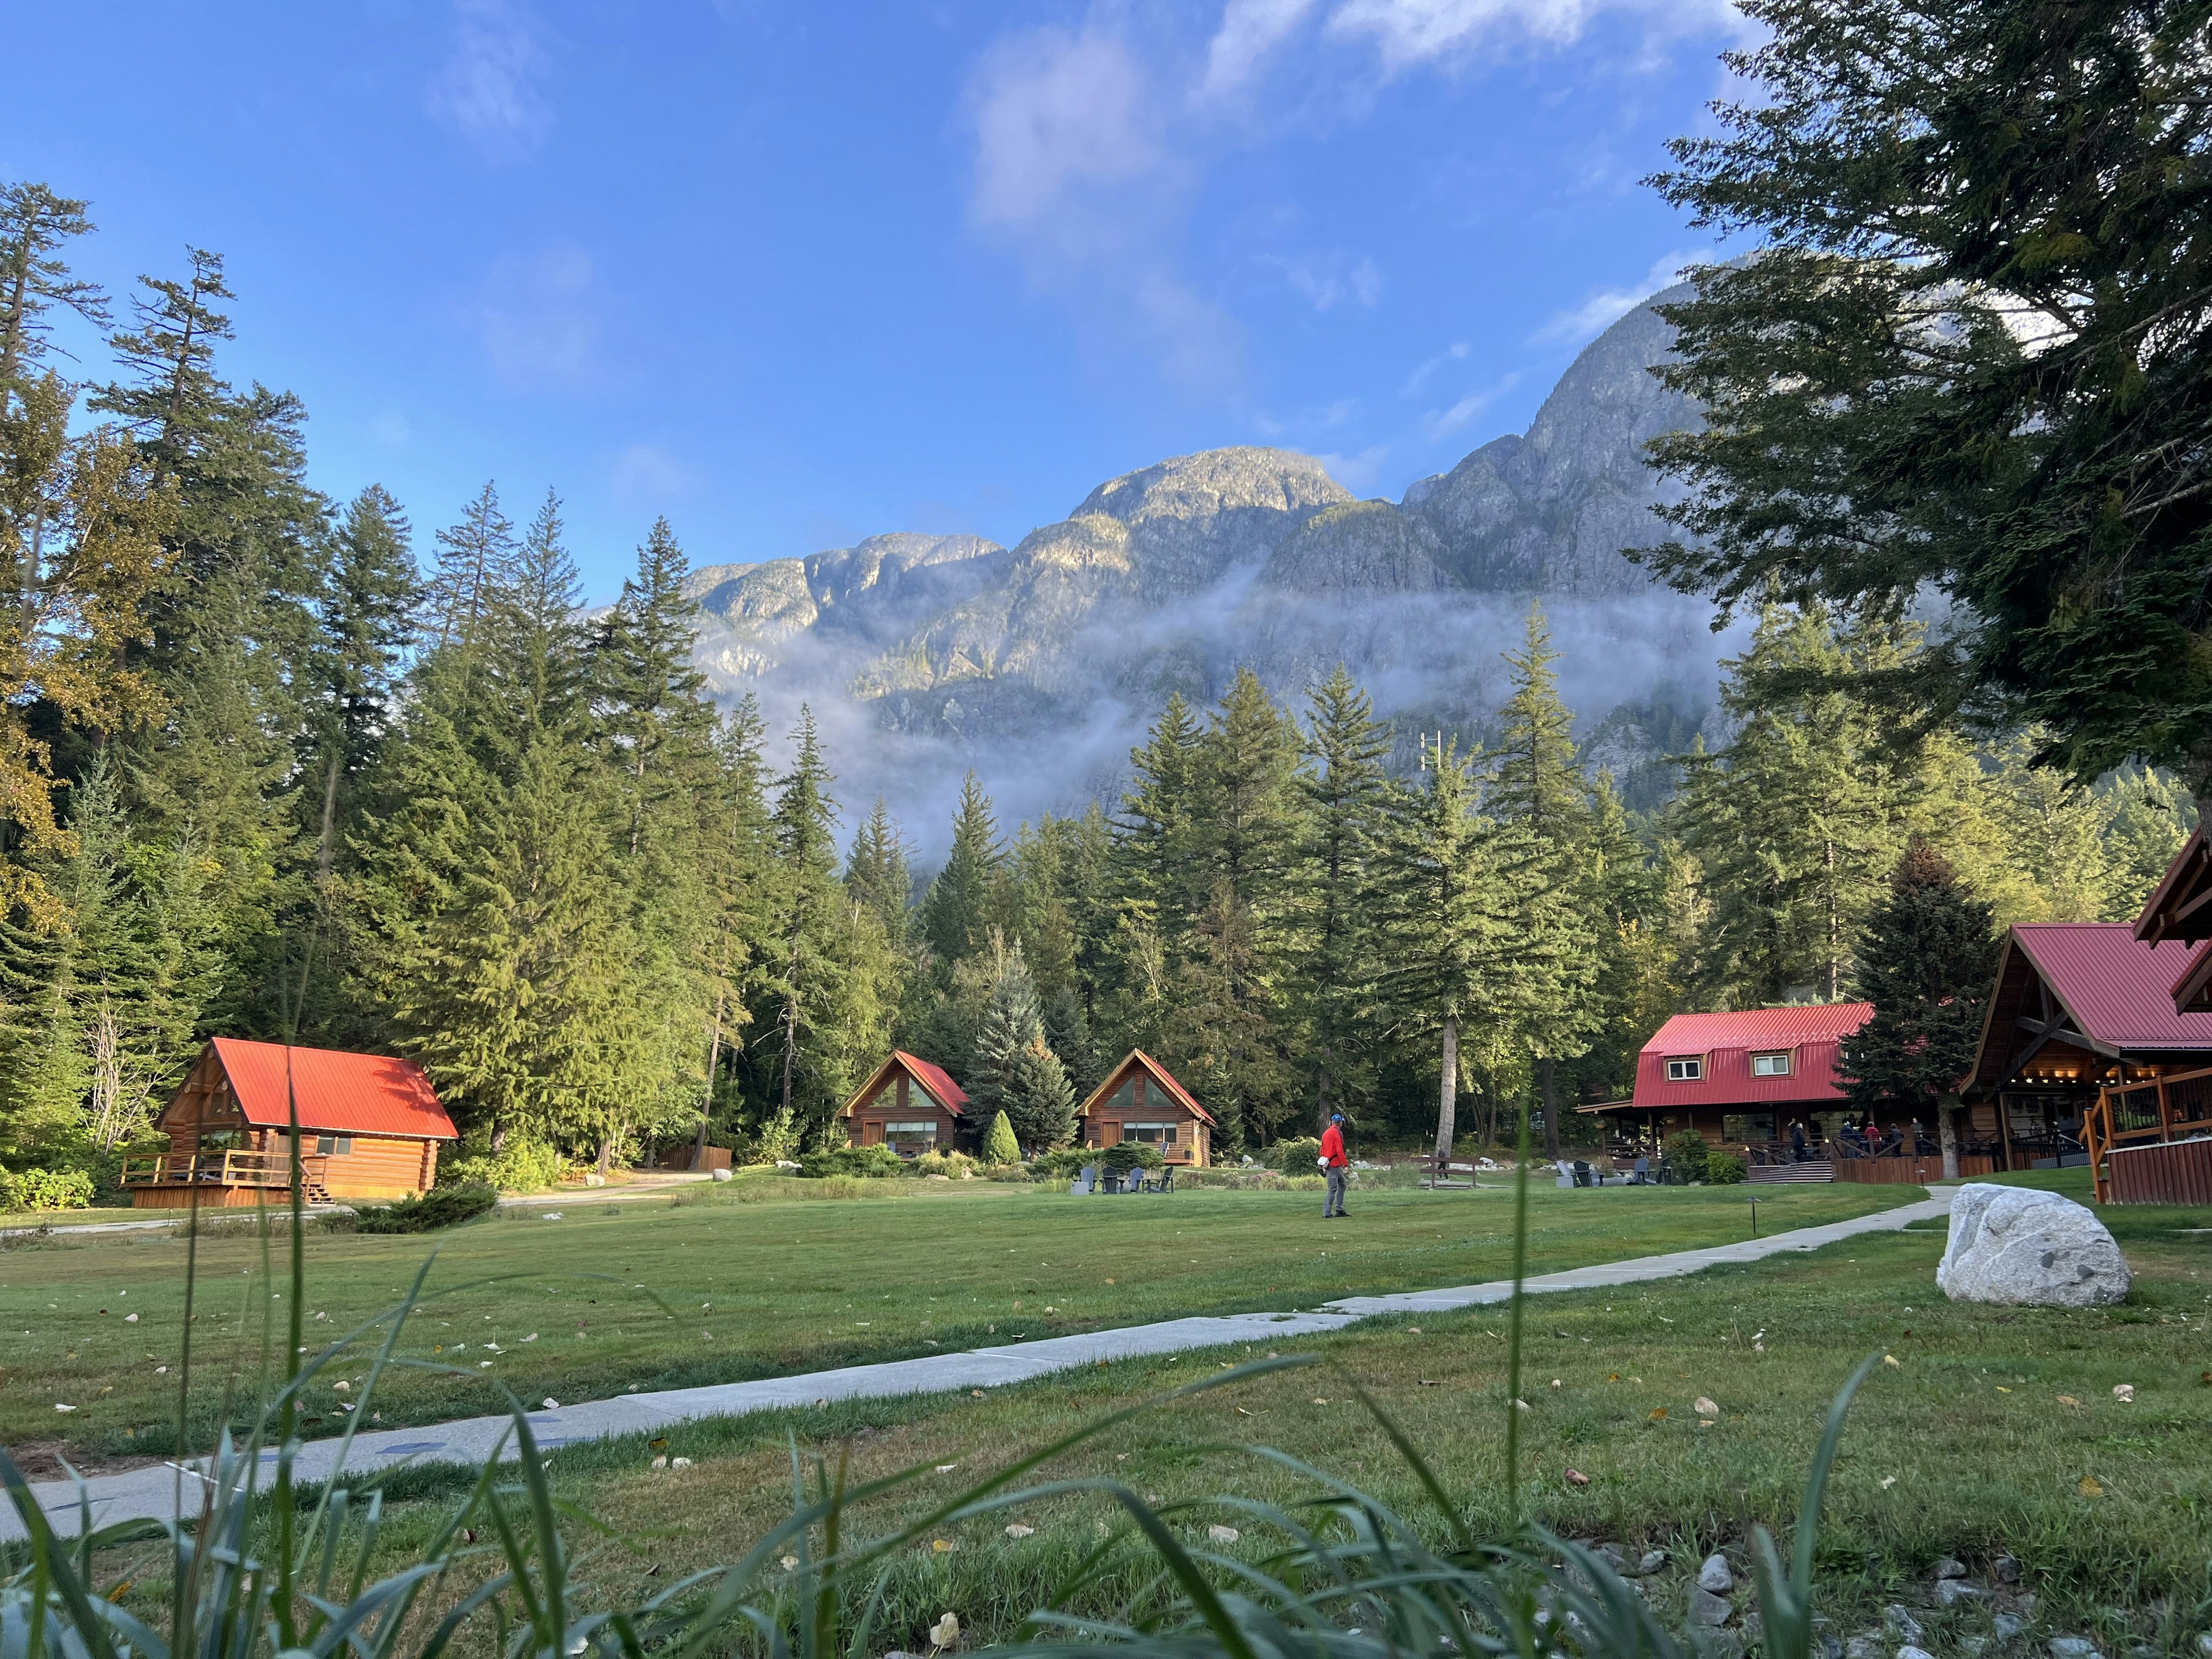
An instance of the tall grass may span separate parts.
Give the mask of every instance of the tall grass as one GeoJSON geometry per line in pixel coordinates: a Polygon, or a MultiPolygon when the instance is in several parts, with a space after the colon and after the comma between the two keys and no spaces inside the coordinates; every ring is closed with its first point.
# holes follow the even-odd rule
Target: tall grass
{"type": "MultiPolygon", "coordinates": [[[[1307,1482],[1309,1495],[1281,1504],[1224,1496],[1206,1510],[1235,1513],[1264,1549],[1255,1559],[1195,1543],[1188,1504],[1154,1504],[1111,1477],[1024,1483],[1046,1465],[1147,1411],[1319,1360],[1308,1354],[1250,1363],[1096,1419],[886,1531],[864,1536],[863,1519],[881,1499],[927,1490],[927,1465],[854,1484],[845,1457],[790,1449],[790,1511],[737,1559],[640,1595],[634,1574],[601,1583],[576,1540],[609,1540],[592,1518],[558,1501],[524,1407],[509,1395],[510,1436],[401,1571],[372,1578],[385,1523],[381,1493],[334,1480],[305,1497],[293,1480],[302,1392],[341,1355],[374,1350],[339,1449],[338,1466],[392,1365],[470,1375],[458,1366],[395,1358],[402,1330],[422,1297],[434,1252],[398,1303],[317,1352],[303,1353],[305,1275],[295,1179],[282,1380],[242,1438],[224,1431],[191,1480],[199,1499],[160,1531],[169,1583],[158,1614],[98,1574],[106,1551],[146,1532],[144,1522],[97,1528],[82,1501],[76,1540],[58,1537],[14,1460],[0,1450],[0,1475],[29,1535],[0,1583],[0,1659],[436,1659],[457,1646],[540,1659],[692,1659],[735,1650],[780,1659],[866,1659],[880,1649],[890,1612],[914,1600],[915,1550],[944,1528],[1080,1492],[1107,1501],[1122,1518],[1088,1550],[1065,1558],[1015,1635],[1048,1654],[1111,1647],[1195,1659],[1399,1659],[1399,1656],[1683,1659],[1682,1650],[1632,1586],[1592,1552],[1516,1520],[1505,1537],[1482,1539],[1413,1443],[1355,1383],[1352,1389],[1403,1457],[1431,1515],[1417,1521],[1322,1468],[1265,1446],[1238,1449],[1307,1482]]],[[[1850,1403],[1872,1360],[1837,1395],[1808,1480],[1789,1561],[1763,1528],[1750,1540],[1766,1659],[1812,1659],[1812,1566],[1820,1501],[1850,1403]]],[[[1519,1281],[1525,1261],[1526,1157],[1516,1200],[1516,1306],[1507,1396],[1509,1487],[1519,1486],[1519,1281]]],[[[263,1376],[272,1368],[265,1301],[263,1376]]]]}

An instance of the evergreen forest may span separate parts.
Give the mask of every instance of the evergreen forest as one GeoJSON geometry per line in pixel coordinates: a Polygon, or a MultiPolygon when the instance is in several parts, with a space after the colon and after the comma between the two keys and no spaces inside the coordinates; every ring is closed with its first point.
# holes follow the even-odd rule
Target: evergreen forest
{"type": "Polygon", "coordinates": [[[665,520],[642,526],[634,569],[611,606],[587,611],[556,493],[510,499],[490,484],[425,528],[379,487],[337,501],[313,488],[301,401],[225,378],[234,303],[220,255],[200,249],[114,298],[71,272],[88,208],[38,184],[0,186],[0,550],[9,566],[0,647],[0,1166],[106,1170],[135,1146],[211,1034],[402,1054],[423,1064],[465,1135],[452,1170],[518,1182],[562,1160],[613,1164],[702,1134],[765,1159],[834,1140],[836,1108],[895,1044],[943,1064],[1029,1152],[1067,1143],[1077,1103],[1130,1047],[1146,1048],[1208,1106],[1231,1155],[1308,1133],[1340,1109],[1370,1145],[1498,1135],[1527,1103],[1555,1146],[1572,1104],[1624,1094],[1639,1046],[1671,1012],[1860,995],[1863,941],[1935,867],[1989,923],[2130,917],[2195,818],[2189,795],[2164,774],[2124,764],[2087,784],[2044,764],[2049,735],[1896,704],[1930,647],[1905,613],[1760,599],[1749,647],[1726,665],[1721,743],[1671,757],[1666,799],[1633,811],[1579,751],[1541,609],[1508,654],[1512,694],[1486,727],[1426,738],[1410,773],[1367,694],[1341,670],[1283,702],[1248,670],[1200,704],[1175,696],[1159,709],[1115,799],[1010,826],[970,776],[933,874],[882,803],[847,799],[811,715],[771,732],[751,702],[718,706],[693,667],[688,556],[665,520]],[[105,363],[64,359],[49,326],[70,313],[107,331],[105,363]]]}

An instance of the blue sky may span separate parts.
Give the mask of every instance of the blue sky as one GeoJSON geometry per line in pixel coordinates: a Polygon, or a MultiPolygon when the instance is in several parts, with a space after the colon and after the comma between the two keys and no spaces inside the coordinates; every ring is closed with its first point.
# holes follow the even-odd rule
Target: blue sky
{"type": "Polygon", "coordinates": [[[1322,455],[1356,492],[1389,495],[1527,419],[1581,343],[1710,244],[1639,183],[1724,84],[1716,56],[1741,29],[1722,0],[1206,0],[1206,3],[796,3],[794,0],[337,0],[49,6],[14,0],[4,14],[15,74],[0,118],[0,173],[90,198],[99,233],[76,252],[80,269],[121,295],[138,272],[176,273],[188,242],[223,252],[237,298],[227,374],[297,391],[308,404],[313,482],[337,496],[381,481],[410,509],[420,549],[488,477],[520,518],[549,485],[561,491],[592,598],[610,597],[653,515],[665,512],[696,563],[799,555],[884,530],[972,531],[1009,543],[1116,473],[1195,448],[1270,442],[1322,455]]]}

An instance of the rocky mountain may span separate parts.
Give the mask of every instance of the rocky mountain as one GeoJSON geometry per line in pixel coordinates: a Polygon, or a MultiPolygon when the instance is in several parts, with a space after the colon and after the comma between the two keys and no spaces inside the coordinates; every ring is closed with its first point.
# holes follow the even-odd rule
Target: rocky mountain
{"type": "Polygon", "coordinates": [[[1646,372],[1668,349],[1668,328],[1647,304],[1620,319],[1577,357],[1523,434],[1497,438],[1394,501],[1355,499],[1314,458],[1287,450],[1236,447],[1167,460],[1102,483],[1064,520],[1034,530],[1011,550],[977,537],[889,534],[809,556],[697,571],[701,664],[720,692],[758,691],[774,718],[804,697],[844,733],[848,799],[884,790],[911,821],[973,763],[1016,812],[1073,803],[1104,784],[1170,690],[1210,702],[1242,663],[1290,696],[1343,660],[1408,727],[1480,729],[1498,702],[1499,651],[1515,641],[1528,601],[1541,599],[1564,649],[1563,684],[1628,765],[1638,762],[1638,706],[1666,708],[1668,733],[1710,694],[1715,650],[1702,608],[1657,591],[1620,549],[1656,537],[1662,487],[1640,459],[1649,438],[1695,422],[1698,411],[1646,372]]]}

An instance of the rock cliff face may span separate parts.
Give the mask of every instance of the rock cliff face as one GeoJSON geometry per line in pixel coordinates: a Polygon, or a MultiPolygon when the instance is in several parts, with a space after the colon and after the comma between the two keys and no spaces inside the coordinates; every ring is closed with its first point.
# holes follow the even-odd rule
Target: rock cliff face
{"type": "Polygon", "coordinates": [[[1680,600],[1659,593],[1620,549],[1657,538],[1650,508],[1667,496],[1641,459],[1646,441],[1695,422],[1698,412],[1646,372],[1669,348],[1668,327],[1647,306],[1629,313],[1580,354],[1523,435],[1498,438],[1392,501],[1355,500],[1310,456],[1269,447],[1229,447],[1164,461],[1102,483],[1064,521],[1035,529],[1011,550],[975,537],[889,534],[809,557],[702,568],[694,580],[702,614],[700,663],[724,693],[757,689],[769,702],[843,701],[854,721],[942,767],[975,759],[982,769],[1037,744],[1031,781],[1055,780],[1060,802],[1088,792],[1077,765],[1110,766],[1171,689],[1211,701],[1239,665],[1251,665],[1285,696],[1342,662],[1376,692],[1380,710],[1419,722],[1481,726],[1497,703],[1498,651],[1512,643],[1529,599],[1542,599],[1565,651],[1571,690],[1581,653],[1605,702],[1583,710],[1595,719],[1621,701],[1711,678],[1712,647],[1680,600]]]}

